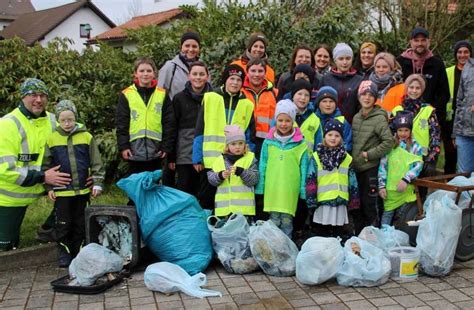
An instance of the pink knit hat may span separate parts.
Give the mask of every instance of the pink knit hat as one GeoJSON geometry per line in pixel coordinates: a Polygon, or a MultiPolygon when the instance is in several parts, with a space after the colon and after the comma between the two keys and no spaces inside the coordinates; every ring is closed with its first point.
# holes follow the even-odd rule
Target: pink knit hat
{"type": "Polygon", "coordinates": [[[243,131],[238,125],[226,125],[224,129],[225,136],[226,140],[226,144],[229,144],[233,142],[240,141],[246,141],[244,132],[243,131]]]}
{"type": "Polygon", "coordinates": [[[386,62],[389,66],[391,70],[392,71],[396,69],[396,60],[394,56],[392,54],[384,52],[381,52],[376,55],[374,59],[374,67],[378,60],[382,59],[386,61],[386,62]]]}
{"type": "Polygon", "coordinates": [[[426,87],[426,82],[423,76],[419,74],[412,74],[408,76],[405,81],[405,91],[406,91],[411,83],[416,80],[417,81],[420,83],[421,89],[423,93],[426,87]]]}

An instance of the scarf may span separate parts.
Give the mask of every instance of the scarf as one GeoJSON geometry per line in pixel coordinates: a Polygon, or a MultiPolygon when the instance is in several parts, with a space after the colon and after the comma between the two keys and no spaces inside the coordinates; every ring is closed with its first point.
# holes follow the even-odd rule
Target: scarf
{"type": "Polygon", "coordinates": [[[331,171],[339,166],[346,157],[346,151],[343,145],[335,147],[329,147],[325,146],[321,143],[317,145],[316,151],[318,155],[323,166],[323,170],[331,171]]]}
{"type": "MultiPolygon", "coordinates": [[[[247,61],[248,62],[249,62],[254,59],[256,58],[252,56],[251,56],[250,52],[247,50],[245,50],[244,55],[243,53],[242,58],[246,59],[247,61]]],[[[265,52],[264,56],[259,59],[261,59],[266,60],[268,64],[268,58],[266,52],[265,52]]]]}
{"type": "Polygon", "coordinates": [[[190,64],[194,62],[199,60],[199,57],[196,57],[192,59],[188,59],[185,55],[184,53],[179,53],[179,57],[181,60],[187,67],[189,69],[190,64]]]}
{"type": "Polygon", "coordinates": [[[279,135],[277,130],[275,130],[274,134],[274,138],[281,143],[282,143],[283,146],[287,144],[289,140],[291,140],[293,137],[296,131],[293,129],[292,133],[289,135],[285,136],[281,136],[279,135]]]}
{"type": "Polygon", "coordinates": [[[412,112],[414,115],[418,115],[417,114],[421,108],[421,106],[423,102],[419,99],[413,99],[406,97],[403,102],[403,104],[404,110],[412,112]]]}
{"type": "Polygon", "coordinates": [[[402,74],[400,71],[396,70],[388,73],[380,77],[379,77],[373,72],[370,74],[369,79],[377,85],[378,89],[378,98],[383,98],[388,91],[388,90],[394,86],[403,82],[403,79],[402,74]]]}
{"type": "Polygon", "coordinates": [[[418,73],[423,74],[423,67],[426,60],[434,56],[430,49],[423,55],[421,57],[416,54],[412,48],[410,48],[403,52],[401,56],[410,59],[412,62],[413,69],[413,73],[418,73]]]}
{"type": "Polygon", "coordinates": [[[238,160],[244,156],[244,155],[240,154],[242,155],[237,155],[226,153],[225,155],[224,153],[224,158],[227,159],[228,162],[232,165],[238,160]]]}

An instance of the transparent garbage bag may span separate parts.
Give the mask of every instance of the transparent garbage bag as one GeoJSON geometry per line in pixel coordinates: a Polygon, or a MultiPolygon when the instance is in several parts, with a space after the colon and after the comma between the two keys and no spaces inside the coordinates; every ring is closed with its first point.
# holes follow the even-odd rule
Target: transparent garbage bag
{"type": "Polygon", "coordinates": [[[352,237],[344,244],[344,253],[345,255],[344,262],[337,275],[337,280],[338,284],[343,286],[366,287],[370,287],[382,285],[388,281],[391,270],[390,260],[386,256],[382,250],[368,242],[357,237],[352,237]]]}
{"type": "Polygon", "coordinates": [[[212,216],[208,218],[208,227],[211,232],[212,242],[213,248],[217,255],[219,260],[228,273],[243,274],[253,272],[259,268],[257,262],[253,257],[250,249],[249,240],[249,225],[245,216],[240,213],[232,215],[226,220],[212,216]],[[216,224],[211,224],[209,223],[214,220],[216,224]]]}
{"type": "Polygon", "coordinates": [[[420,269],[425,273],[431,276],[446,276],[451,270],[453,265],[456,248],[461,230],[462,214],[462,210],[454,203],[453,199],[445,196],[439,200],[431,200],[426,207],[425,218],[420,221],[416,240],[418,249],[420,250],[420,269]]]}
{"type": "MultiPolygon", "coordinates": [[[[445,196],[451,198],[454,202],[458,193],[450,191],[442,190],[438,190],[427,196],[424,205],[424,210],[429,205],[432,200],[439,201],[445,196]]],[[[474,185],[474,174],[470,174],[472,175],[468,178],[462,176],[458,176],[454,178],[447,183],[448,185],[463,186],[470,186],[474,185]]],[[[458,205],[461,209],[469,208],[471,200],[472,195],[474,195],[474,190],[469,191],[463,191],[459,200],[458,205]]]]}
{"type": "Polygon", "coordinates": [[[296,277],[301,284],[312,285],[320,284],[336,276],[344,261],[344,250],[340,243],[340,239],[319,237],[313,237],[306,240],[302,246],[300,251],[297,256],[296,261],[296,277]]]}
{"type": "Polygon", "coordinates": [[[296,265],[296,258],[298,254],[298,249],[294,242],[279,229],[270,219],[266,221],[258,221],[250,227],[249,241],[252,254],[260,267],[266,274],[273,276],[291,276],[295,275],[296,265]]]}
{"type": "Polygon", "coordinates": [[[382,225],[382,228],[378,228],[373,226],[367,226],[363,228],[358,237],[385,251],[385,253],[388,253],[388,250],[394,247],[403,246],[409,246],[409,235],[401,230],[397,230],[394,226],[382,225]]]}
{"type": "Polygon", "coordinates": [[[144,276],[144,281],[146,286],[149,290],[156,291],[163,293],[167,293],[182,292],[190,296],[201,298],[208,297],[222,297],[221,293],[217,291],[202,289],[201,286],[205,286],[207,282],[207,278],[205,274],[202,273],[198,273],[191,277],[184,269],[177,265],[167,262],[159,262],[148,266],[145,271],[144,276]]]}

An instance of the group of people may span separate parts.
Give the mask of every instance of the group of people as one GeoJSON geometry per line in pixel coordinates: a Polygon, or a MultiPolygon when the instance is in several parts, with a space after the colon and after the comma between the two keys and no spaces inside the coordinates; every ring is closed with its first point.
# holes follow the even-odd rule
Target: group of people
{"type": "MultiPolygon", "coordinates": [[[[308,228],[318,235],[348,237],[368,225],[392,224],[395,215],[416,199],[412,183],[416,177],[434,175],[443,139],[446,157],[445,174],[457,171],[474,172],[474,165],[468,156],[474,145],[474,92],[472,47],[468,41],[458,41],[454,48],[456,65],[446,69],[443,62],[429,51],[429,32],[419,26],[411,32],[410,47],[397,58],[386,52],[377,52],[376,44],[369,42],[362,43],[357,60],[350,45],[339,43],[332,49],[324,43],[312,49],[306,45],[298,45],[292,53],[288,71],[276,76],[267,53],[268,40],[263,33],[252,34],[243,55],[226,65],[217,88],[211,86],[208,68],[199,58],[201,45],[199,33],[187,32],[182,35],[179,53],[158,70],[153,60],[146,57],[135,60],[133,83],[119,94],[115,120],[118,147],[122,158],[128,162],[128,174],[163,169],[163,183],[196,196],[202,207],[213,210],[215,215],[224,217],[239,211],[252,220],[269,218],[290,238],[299,239],[308,228]]],[[[77,253],[84,238],[84,210],[91,196],[100,195],[103,172],[95,141],[82,124],[76,123],[77,111],[72,101],[64,100],[56,104],[56,116],[46,111],[48,92],[46,85],[38,79],[27,79],[21,86],[22,101],[18,108],[0,120],[0,128],[5,137],[0,143],[0,249],[8,250],[18,245],[20,227],[27,205],[36,200],[47,189],[50,200],[55,200],[53,234],[63,250],[60,265],[66,266],[77,253]]]]}

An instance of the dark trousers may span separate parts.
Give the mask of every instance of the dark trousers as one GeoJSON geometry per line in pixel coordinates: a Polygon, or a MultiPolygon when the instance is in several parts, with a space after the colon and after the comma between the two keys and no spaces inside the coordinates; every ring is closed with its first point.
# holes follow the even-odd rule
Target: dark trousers
{"type": "Polygon", "coordinates": [[[90,197],[89,193],[84,195],[81,195],[69,197],[57,197],[55,202],[56,216],[55,232],[57,241],[60,246],[73,257],[77,255],[85,239],[85,217],[84,213],[86,207],[89,203],[90,197]]]}
{"type": "MultiPolygon", "coordinates": [[[[418,177],[419,178],[429,177],[434,176],[437,174],[436,169],[437,162],[430,162],[428,163],[424,163],[423,168],[418,177]]],[[[418,187],[421,200],[424,201],[427,195],[428,189],[427,187],[418,187]]]]}
{"type": "MultiPolygon", "coordinates": [[[[156,160],[146,161],[128,161],[128,166],[127,177],[133,174],[148,171],[152,172],[153,171],[162,169],[162,160],[160,159],[154,159],[156,160]]],[[[135,204],[130,198],[127,204],[127,205],[132,206],[136,205],[135,204]]]]}
{"type": "Polygon", "coordinates": [[[162,183],[163,185],[175,188],[176,186],[176,174],[175,170],[172,170],[168,168],[168,161],[164,159],[164,163],[162,173],[162,183]]]}
{"type": "Polygon", "coordinates": [[[18,247],[20,238],[20,231],[21,225],[25,215],[27,207],[26,206],[20,207],[8,207],[0,206],[0,251],[6,251],[18,247]]]}
{"type": "Polygon", "coordinates": [[[217,190],[217,188],[211,185],[208,180],[207,176],[207,172],[211,170],[209,169],[204,169],[204,170],[200,172],[199,177],[200,182],[198,195],[197,197],[202,208],[210,210],[214,210],[215,195],[217,190]]]}
{"type": "Polygon", "coordinates": [[[306,203],[306,201],[302,199],[298,199],[297,209],[295,215],[293,219],[293,231],[296,232],[302,231],[306,229],[308,216],[308,209],[306,203]]]}
{"type": "Polygon", "coordinates": [[[198,172],[194,168],[192,164],[185,164],[183,165],[176,165],[176,169],[177,179],[176,187],[177,189],[188,193],[192,195],[196,196],[199,190],[200,182],[200,177],[198,172]]]}
{"type": "Polygon", "coordinates": [[[451,136],[453,127],[453,122],[446,122],[445,130],[442,134],[444,149],[445,155],[444,174],[451,174],[456,173],[457,155],[457,151],[452,142],[451,136]]]}
{"type": "Polygon", "coordinates": [[[372,225],[378,228],[383,211],[383,202],[378,193],[378,165],[365,171],[357,173],[357,178],[360,197],[361,205],[361,209],[353,211],[355,231],[357,236],[364,227],[372,225]]]}

